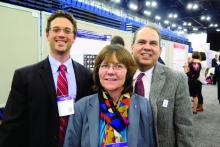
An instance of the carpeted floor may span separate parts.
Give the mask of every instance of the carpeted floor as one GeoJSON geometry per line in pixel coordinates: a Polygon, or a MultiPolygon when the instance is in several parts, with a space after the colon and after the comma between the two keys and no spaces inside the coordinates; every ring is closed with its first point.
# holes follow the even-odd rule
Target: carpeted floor
{"type": "Polygon", "coordinates": [[[194,115],[194,124],[195,142],[195,147],[220,147],[220,106],[217,97],[217,86],[215,85],[203,85],[202,94],[203,92],[204,102],[204,108],[205,110],[194,115]]]}

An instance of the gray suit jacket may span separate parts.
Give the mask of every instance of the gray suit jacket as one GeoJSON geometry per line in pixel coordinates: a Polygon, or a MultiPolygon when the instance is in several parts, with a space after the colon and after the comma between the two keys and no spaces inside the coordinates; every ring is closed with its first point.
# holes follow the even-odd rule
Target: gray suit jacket
{"type": "MultiPolygon", "coordinates": [[[[99,147],[99,139],[100,141],[99,134],[99,122],[100,118],[99,105],[98,94],[95,94],[82,99],[75,104],[75,114],[70,116],[67,130],[65,140],[64,147],[99,147]]],[[[128,147],[154,147],[155,145],[154,141],[155,141],[153,133],[153,125],[151,107],[147,99],[146,99],[135,94],[131,98],[131,103],[129,109],[129,114],[128,137],[128,147]]]]}
{"type": "Polygon", "coordinates": [[[180,72],[175,71],[161,64],[157,63],[154,69],[153,73],[151,86],[150,93],[150,100],[152,107],[153,115],[154,119],[155,133],[157,140],[157,147],[194,147],[193,138],[193,129],[192,122],[193,120],[192,111],[187,79],[185,74],[180,72]],[[168,102],[167,108],[163,106],[164,100],[168,102]]]}

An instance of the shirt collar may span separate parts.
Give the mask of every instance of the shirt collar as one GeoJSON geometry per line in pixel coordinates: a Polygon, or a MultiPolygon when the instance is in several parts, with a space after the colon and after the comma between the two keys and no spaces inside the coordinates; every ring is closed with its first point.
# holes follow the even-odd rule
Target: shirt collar
{"type": "Polygon", "coordinates": [[[135,81],[140,73],[144,73],[145,75],[143,76],[145,76],[150,79],[151,79],[153,73],[154,65],[153,67],[144,72],[140,71],[139,69],[135,72],[133,80],[134,79],[135,81]]]}
{"type": "MultiPolygon", "coordinates": [[[[51,55],[49,53],[49,58],[48,56],[49,60],[52,70],[52,72],[55,73],[57,72],[59,67],[61,64],[61,62],[60,62],[51,55]]],[[[73,67],[71,58],[68,59],[68,60],[63,63],[66,67],[67,69],[67,73],[69,73],[73,71],[73,68],[70,67],[73,67]]]]}

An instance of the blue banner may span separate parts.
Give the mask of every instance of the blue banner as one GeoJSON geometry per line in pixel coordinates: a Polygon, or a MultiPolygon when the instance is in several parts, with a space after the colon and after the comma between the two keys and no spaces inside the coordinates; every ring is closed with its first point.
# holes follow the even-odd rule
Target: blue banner
{"type": "Polygon", "coordinates": [[[78,29],[77,33],[77,37],[91,39],[95,40],[99,40],[106,41],[111,40],[112,36],[111,35],[107,35],[101,34],[95,32],[84,30],[78,29]]]}

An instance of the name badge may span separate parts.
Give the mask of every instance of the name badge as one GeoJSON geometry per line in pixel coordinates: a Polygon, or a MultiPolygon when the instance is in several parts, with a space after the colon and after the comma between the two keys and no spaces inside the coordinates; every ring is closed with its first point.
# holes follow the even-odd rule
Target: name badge
{"type": "Polygon", "coordinates": [[[122,142],[118,143],[106,144],[106,147],[128,147],[128,143],[126,142],[122,142]]]}
{"type": "Polygon", "coordinates": [[[162,106],[165,107],[169,106],[168,105],[168,100],[164,99],[162,106]]]}
{"type": "Polygon", "coordinates": [[[73,97],[69,96],[65,96],[63,97],[57,97],[57,99],[56,97],[57,101],[59,116],[65,116],[69,115],[74,114],[74,102],[73,97]]]}

